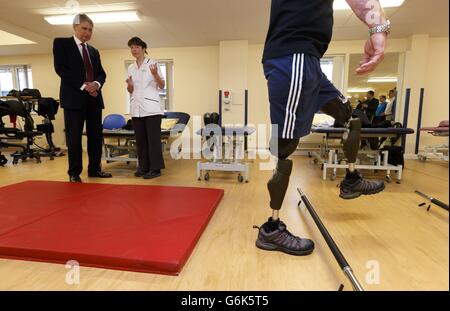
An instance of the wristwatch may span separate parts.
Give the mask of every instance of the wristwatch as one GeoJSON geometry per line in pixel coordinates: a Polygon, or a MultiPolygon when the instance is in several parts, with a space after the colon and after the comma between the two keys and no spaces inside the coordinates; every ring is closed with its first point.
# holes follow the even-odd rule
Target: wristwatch
{"type": "Polygon", "coordinates": [[[391,29],[391,24],[389,20],[387,20],[386,23],[379,25],[378,25],[374,27],[369,29],[369,36],[370,36],[377,33],[384,33],[389,34],[391,29]]]}

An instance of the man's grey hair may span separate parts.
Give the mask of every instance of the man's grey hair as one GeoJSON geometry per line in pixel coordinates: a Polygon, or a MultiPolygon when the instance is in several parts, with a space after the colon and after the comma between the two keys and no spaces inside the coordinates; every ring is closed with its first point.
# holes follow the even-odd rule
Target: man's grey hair
{"type": "Polygon", "coordinates": [[[77,14],[74,18],[73,23],[74,27],[76,25],[78,25],[84,22],[88,22],[93,28],[94,24],[93,21],[87,16],[89,15],[83,14],[77,14]]]}

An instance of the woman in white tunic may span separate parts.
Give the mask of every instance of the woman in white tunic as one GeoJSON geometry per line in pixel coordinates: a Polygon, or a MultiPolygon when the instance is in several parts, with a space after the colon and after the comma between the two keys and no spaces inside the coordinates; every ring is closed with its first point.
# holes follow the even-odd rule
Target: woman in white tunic
{"type": "Polygon", "coordinates": [[[158,64],[154,59],[146,57],[147,51],[147,44],[138,37],[134,37],[129,40],[128,45],[136,62],[130,65],[128,69],[127,89],[130,94],[130,100],[132,120],[137,146],[138,162],[139,164],[134,176],[149,179],[161,176],[161,170],[165,167],[162,153],[161,136],[161,120],[164,113],[162,108],[159,93],[159,89],[165,88],[165,82],[163,78],[158,64]]]}

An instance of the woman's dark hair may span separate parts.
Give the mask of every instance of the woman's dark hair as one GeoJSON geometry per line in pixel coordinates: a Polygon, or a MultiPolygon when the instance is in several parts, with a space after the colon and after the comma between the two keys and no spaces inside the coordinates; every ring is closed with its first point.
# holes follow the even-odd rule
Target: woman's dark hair
{"type": "Polygon", "coordinates": [[[147,45],[143,40],[138,37],[132,37],[128,42],[128,47],[131,47],[133,45],[142,47],[145,51],[146,55],[147,53],[146,48],[147,50],[147,45]]]}

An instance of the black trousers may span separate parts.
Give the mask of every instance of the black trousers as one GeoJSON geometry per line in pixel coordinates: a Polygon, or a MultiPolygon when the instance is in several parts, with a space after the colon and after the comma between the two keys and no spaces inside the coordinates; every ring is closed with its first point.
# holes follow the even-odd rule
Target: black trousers
{"type": "Polygon", "coordinates": [[[161,133],[161,123],[162,115],[154,115],[156,116],[151,116],[136,118],[132,118],[137,146],[138,164],[139,162],[138,172],[146,173],[152,170],[159,170],[165,168],[165,166],[162,152],[161,133]]]}
{"type": "Polygon", "coordinates": [[[78,110],[74,110],[64,109],[64,116],[66,140],[68,151],[68,155],[69,167],[68,172],[69,176],[79,176],[83,170],[82,157],[82,137],[85,120],[86,122],[86,128],[88,151],[89,160],[88,173],[93,173],[101,170],[102,143],[103,139],[102,110],[96,102],[90,102],[84,109],[78,110]]]}

